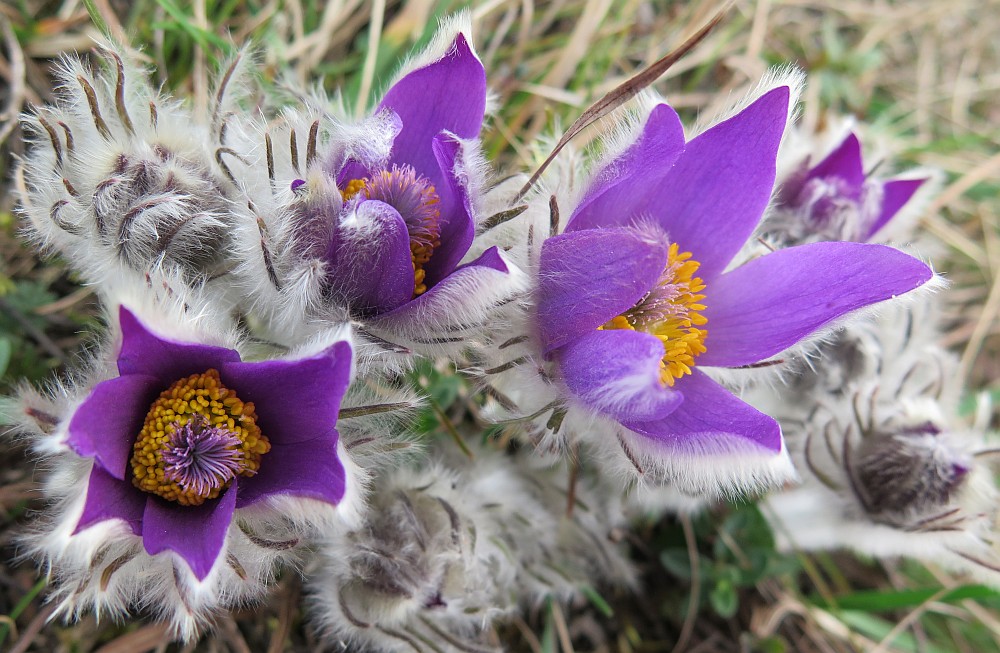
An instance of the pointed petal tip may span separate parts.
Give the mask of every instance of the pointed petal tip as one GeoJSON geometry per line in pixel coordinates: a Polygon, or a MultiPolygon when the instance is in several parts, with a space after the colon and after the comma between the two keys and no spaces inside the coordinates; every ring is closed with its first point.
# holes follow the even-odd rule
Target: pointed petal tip
{"type": "Polygon", "coordinates": [[[719,366],[737,366],[755,363],[782,352],[847,314],[920,288],[936,277],[927,264],[912,256],[889,246],[851,242],[819,242],[781,250],[753,260],[724,274],[715,280],[706,299],[709,336],[706,341],[707,352],[698,359],[700,364],[719,366]]]}
{"type": "Polygon", "coordinates": [[[753,408],[696,369],[694,374],[679,381],[677,386],[685,395],[685,401],[664,419],[649,422],[624,424],[630,431],[625,433],[628,443],[649,472],[670,479],[671,485],[683,491],[711,498],[736,496],[770,489],[795,478],[795,472],[783,440],[780,427],[775,420],[753,408]]]}
{"type": "Polygon", "coordinates": [[[232,485],[218,498],[204,503],[200,506],[183,506],[149,495],[146,501],[142,524],[143,546],[147,553],[154,556],[165,551],[170,551],[181,557],[199,582],[208,577],[217,562],[224,547],[226,536],[234,514],[238,484],[235,480],[232,485]]]}

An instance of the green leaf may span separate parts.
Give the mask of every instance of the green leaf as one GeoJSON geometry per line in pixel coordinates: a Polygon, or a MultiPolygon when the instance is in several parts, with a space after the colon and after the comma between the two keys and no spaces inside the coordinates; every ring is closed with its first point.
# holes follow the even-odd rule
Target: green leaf
{"type": "Polygon", "coordinates": [[[552,598],[547,599],[547,605],[545,623],[542,635],[540,639],[541,649],[542,653],[558,653],[558,645],[556,637],[556,629],[552,612],[551,604],[552,598]]]}
{"type": "Polygon", "coordinates": [[[720,526],[720,530],[724,531],[733,538],[745,552],[754,549],[761,549],[769,552],[774,550],[774,537],[768,522],[755,504],[745,504],[738,507],[720,526]]]}
{"type": "Polygon", "coordinates": [[[453,374],[449,375],[438,374],[432,381],[427,390],[431,397],[438,405],[441,409],[446,410],[454,403],[464,385],[464,381],[458,376],[453,374]]]}
{"type": "Polygon", "coordinates": [[[176,21],[176,25],[186,32],[203,47],[214,46],[226,55],[232,54],[234,45],[210,31],[193,24],[192,17],[187,16],[172,0],[157,0],[158,4],[176,21]]]}
{"type": "MultiPolygon", "coordinates": [[[[922,604],[942,590],[937,588],[891,591],[861,591],[835,597],[838,606],[843,610],[878,611],[888,611],[915,607],[922,604]]],[[[955,588],[935,600],[942,603],[955,603],[969,599],[1000,598],[1000,592],[984,585],[964,585],[955,588]]],[[[816,605],[827,607],[827,602],[818,596],[810,596],[809,601],[816,605]]]]}
{"type": "Polygon", "coordinates": [[[757,653],[788,653],[788,646],[786,642],[778,637],[774,636],[764,638],[755,643],[753,649],[757,653]]]}
{"type": "MultiPolygon", "coordinates": [[[[18,602],[7,616],[12,620],[16,620],[38,595],[47,584],[47,579],[43,578],[36,583],[18,602]]],[[[9,629],[8,623],[0,623],[0,645],[6,639],[9,629]]]]}
{"type": "MultiPolygon", "coordinates": [[[[838,613],[839,618],[847,625],[863,635],[877,642],[882,641],[891,631],[895,625],[893,622],[877,617],[861,611],[846,610],[838,613]]],[[[892,640],[892,650],[905,651],[916,653],[920,652],[929,653],[950,653],[949,650],[944,649],[929,642],[919,645],[911,632],[902,632],[892,640]]]]}
{"type": "Polygon", "coordinates": [[[686,580],[690,580],[692,575],[689,552],[685,549],[675,549],[665,549],[661,552],[660,557],[661,562],[668,572],[679,578],[686,580]]]}
{"type": "Polygon", "coordinates": [[[736,614],[739,603],[738,595],[734,586],[729,580],[720,580],[711,591],[709,595],[709,601],[716,613],[725,618],[729,618],[736,614]]]}
{"type": "Polygon", "coordinates": [[[591,586],[583,586],[581,589],[582,592],[599,611],[605,616],[610,618],[614,616],[614,611],[604,598],[591,586]]]}
{"type": "Polygon", "coordinates": [[[111,37],[111,33],[109,27],[102,17],[93,0],[83,0],[83,3],[92,21],[99,31],[106,37],[111,37]]]}
{"type": "Polygon", "coordinates": [[[12,344],[9,338],[0,336],[0,377],[2,377],[6,372],[10,362],[12,351],[12,344]]]}

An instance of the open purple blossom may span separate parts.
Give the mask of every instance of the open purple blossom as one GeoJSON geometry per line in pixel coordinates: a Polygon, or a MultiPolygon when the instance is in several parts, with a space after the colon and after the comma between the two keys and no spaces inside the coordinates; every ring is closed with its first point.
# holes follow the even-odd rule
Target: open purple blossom
{"type": "Polygon", "coordinates": [[[352,351],[348,342],[338,342],[316,355],[296,360],[242,361],[234,349],[168,340],[151,333],[132,313],[122,306],[119,317],[123,342],[117,358],[119,375],[96,385],[69,420],[67,445],[78,454],[94,460],[83,509],[75,532],[108,520],[122,520],[152,556],[169,550],[182,557],[199,581],[207,578],[220,556],[235,511],[284,494],[337,505],[344,497],[348,475],[339,456],[336,425],[340,402],[350,380],[352,351]]]}
{"type": "Polygon", "coordinates": [[[537,329],[545,357],[556,362],[557,375],[576,404],[620,422],[630,441],[703,490],[719,491],[754,478],[756,460],[772,458],[784,449],[779,424],[737,398],[699,367],[734,368],[755,365],[785,350],[844,314],[917,288],[933,276],[927,265],[894,249],[879,245],[827,241],[778,251],[731,268],[732,262],[755,230],[770,199],[775,179],[776,155],[788,117],[790,88],[781,86],[767,92],[742,111],[687,142],[674,109],[662,103],[652,110],[637,140],[620,155],[601,168],[575,208],[564,232],[542,243],[537,294],[537,329]]]}
{"type": "Polygon", "coordinates": [[[469,250],[475,233],[473,190],[475,142],[482,128],[486,103],[486,72],[462,33],[458,33],[442,57],[405,75],[390,88],[374,112],[379,124],[389,123],[394,134],[388,156],[377,147],[359,144],[335,153],[327,163],[327,174],[334,179],[344,203],[330,233],[324,256],[330,293],[357,317],[395,318],[418,312],[440,294],[457,289],[483,271],[507,272],[507,266],[495,248],[465,266],[458,265],[469,250]]]}
{"type": "Polygon", "coordinates": [[[879,179],[865,172],[860,141],[852,131],[833,151],[817,164],[810,167],[808,158],[783,184],[778,194],[777,211],[791,214],[786,219],[785,228],[796,242],[816,235],[828,240],[869,241],[890,222],[928,179],[924,178],[903,178],[879,179]]]}

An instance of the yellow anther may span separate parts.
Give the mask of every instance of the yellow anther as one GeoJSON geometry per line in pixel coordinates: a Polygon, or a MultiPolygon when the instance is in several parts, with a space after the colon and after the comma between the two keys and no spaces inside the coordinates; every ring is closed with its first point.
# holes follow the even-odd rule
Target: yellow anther
{"type": "MultiPolygon", "coordinates": [[[[241,401],[234,392],[223,385],[216,370],[210,369],[205,372],[180,379],[160,394],[150,407],[141,430],[134,444],[131,465],[134,487],[186,506],[194,506],[216,497],[231,484],[233,476],[252,476],[260,469],[261,456],[270,450],[270,444],[257,425],[254,403],[241,401]],[[178,457],[177,433],[189,426],[211,438],[212,455],[223,458],[228,467],[226,476],[188,475],[203,482],[187,482],[184,474],[172,469],[168,473],[169,459],[178,457]]],[[[200,463],[195,452],[189,456],[191,465],[196,466],[200,463]]],[[[214,468],[206,465],[204,469],[211,473],[214,468]]]]}
{"type": "Polygon", "coordinates": [[[707,330],[696,328],[707,324],[707,319],[700,312],[707,308],[701,301],[706,297],[701,292],[706,287],[701,279],[693,276],[700,266],[697,261],[691,260],[692,254],[688,252],[680,252],[677,244],[670,244],[668,251],[668,260],[656,286],[631,309],[602,325],[601,329],[625,329],[642,331],[655,336],[664,345],[664,355],[660,363],[660,379],[666,386],[673,386],[677,378],[691,373],[697,356],[707,351],[704,342],[708,334],[707,330]]]}
{"type": "Polygon", "coordinates": [[[349,181],[341,192],[343,200],[346,201],[352,198],[367,187],[367,179],[353,179],[349,181]]]}

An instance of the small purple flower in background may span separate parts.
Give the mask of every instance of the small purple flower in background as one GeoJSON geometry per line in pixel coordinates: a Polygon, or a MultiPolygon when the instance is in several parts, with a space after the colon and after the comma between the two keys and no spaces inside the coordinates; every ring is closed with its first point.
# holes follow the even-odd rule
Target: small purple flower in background
{"type": "Polygon", "coordinates": [[[852,131],[833,151],[815,166],[810,167],[808,158],[783,184],[778,192],[777,213],[789,213],[784,227],[795,241],[818,235],[823,239],[868,242],[890,222],[929,178],[895,178],[882,180],[865,173],[860,142],[852,131]]]}
{"type": "Polygon", "coordinates": [[[352,352],[348,342],[338,342],[315,356],[294,360],[242,361],[235,349],[163,339],[152,333],[125,307],[120,308],[122,343],[117,362],[120,375],[97,384],[69,420],[67,443],[78,455],[95,459],[76,533],[106,520],[121,520],[140,538],[151,556],[169,550],[181,556],[199,580],[205,580],[220,557],[235,511],[283,494],[337,504],[344,498],[348,475],[337,451],[338,433],[335,427],[341,400],[350,380],[352,352]]]}
{"type": "Polygon", "coordinates": [[[697,489],[717,493],[734,486],[753,487],[760,467],[750,456],[773,458],[784,449],[777,422],[740,400],[698,368],[703,366],[731,368],[753,365],[782,352],[844,314],[919,287],[934,276],[926,264],[887,246],[852,243],[818,243],[774,252],[727,270],[754,231],[772,195],[777,151],[787,121],[790,88],[782,86],[769,91],[738,114],[686,142],[678,115],[667,104],[654,107],[637,142],[600,170],[567,224],[566,233],[550,238],[542,245],[537,296],[537,327],[545,356],[557,362],[558,374],[575,401],[618,422],[634,435],[628,439],[697,489]]]}
{"type": "Polygon", "coordinates": [[[466,266],[457,267],[471,246],[475,231],[470,181],[475,174],[469,161],[474,145],[466,141],[479,137],[486,107],[486,72],[462,33],[457,34],[444,56],[409,73],[390,88],[374,114],[389,115],[398,127],[387,159],[363,160],[364,146],[339,154],[327,164],[345,202],[341,219],[334,228],[326,255],[329,285],[334,296],[349,306],[354,314],[363,317],[384,317],[414,311],[439,291],[458,285],[481,268],[506,272],[506,265],[494,248],[466,266]]]}

